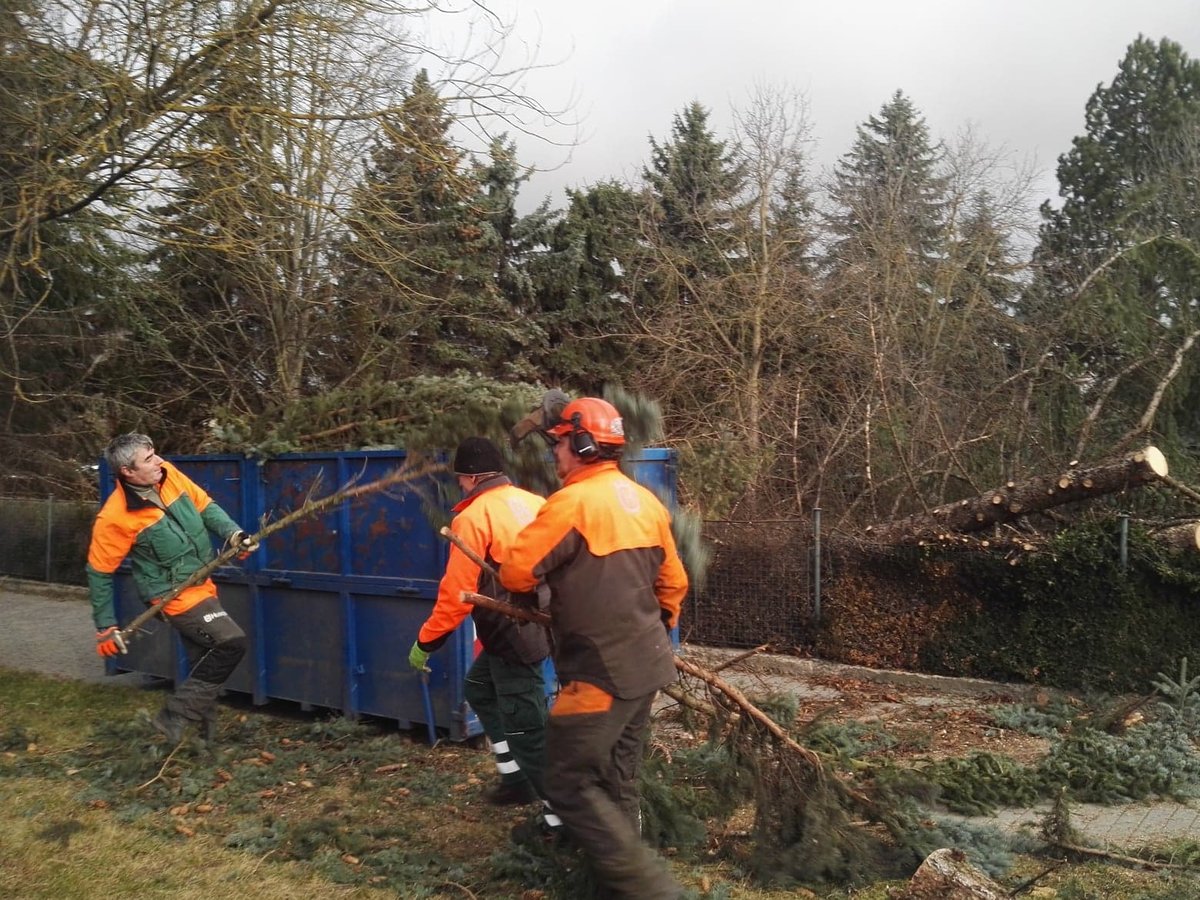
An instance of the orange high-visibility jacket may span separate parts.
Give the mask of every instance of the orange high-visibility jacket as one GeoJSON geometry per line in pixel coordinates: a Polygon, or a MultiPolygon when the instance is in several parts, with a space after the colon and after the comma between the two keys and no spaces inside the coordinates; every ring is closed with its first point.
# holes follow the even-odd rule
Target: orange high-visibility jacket
{"type": "Polygon", "coordinates": [[[622,474],[615,461],[601,461],[572,471],[561,489],[550,496],[533,522],[518,535],[499,569],[502,583],[511,591],[530,591],[543,579],[551,590],[550,606],[556,670],[563,684],[576,680],[591,683],[622,699],[636,699],[665,685],[676,677],[668,628],[675,625],[689,584],[671,533],[669,513],[653,493],[622,474]]]}
{"type": "MultiPolygon", "coordinates": [[[[451,543],[446,571],[440,582],[438,597],[432,613],[420,630],[417,644],[425,651],[437,650],[470,613],[484,650],[512,663],[532,664],[543,660],[549,653],[548,637],[544,626],[518,621],[499,613],[462,603],[459,595],[465,590],[505,600],[510,599],[507,591],[451,543]]],[[[531,521],[544,502],[542,497],[512,485],[507,476],[498,475],[483,482],[454,507],[455,516],[449,528],[481,558],[494,565],[505,553],[518,532],[531,521]]]]}
{"type": "MultiPolygon", "coordinates": [[[[101,508],[94,524],[86,566],[95,624],[98,630],[117,624],[113,603],[112,575],[126,557],[130,558],[133,578],[142,600],[148,603],[167,594],[214,558],[210,532],[225,541],[241,529],[202,489],[170,463],[163,462],[163,476],[157,488],[165,510],[139,496],[121,480],[101,508]]],[[[217,592],[211,579],[185,590],[163,609],[168,615],[182,612],[217,592]]]]}

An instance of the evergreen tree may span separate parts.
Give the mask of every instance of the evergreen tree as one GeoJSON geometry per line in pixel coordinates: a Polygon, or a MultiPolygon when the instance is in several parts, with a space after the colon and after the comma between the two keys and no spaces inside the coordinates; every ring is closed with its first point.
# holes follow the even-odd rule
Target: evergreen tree
{"type": "Polygon", "coordinates": [[[515,240],[513,202],[519,181],[503,141],[492,149],[501,155],[492,165],[474,165],[449,137],[453,119],[425,71],[420,72],[370,155],[362,185],[354,192],[350,237],[343,246],[341,284],[349,317],[388,373],[446,373],[463,370],[499,375],[521,367],[519,313],[500,286],[503,277],[515,291],[517,279],[506,253],[505,239],[515,240]]]}
{"type": "Polygon", "coordinates": [[[158,247],[150,258],[156,265],[161,295],[157,318],[168,340],[162,356],[163,366],[176,368],[175,378],[162,381],[183,388],[184,402],[200,416],[216,402],[254,411],[268,402],[302,396],[310,368],[309,339],[320,311],[314,300],[323,288],[317,249],[322,241],[314,214],[319,208],[303,181],[309,172],[291,151],[295,147],[285,119],[261,111],[287,107],[288,85],[272,76],[276,64],[269,41],[238,49],[241,65],[231,68],[213,88],[212,110],[197,121],[181,151],[179,180],[158,212],[161,224],[153,235],[158,247]]]}
{"type": "Polygon", "coordinates": [[[717,139],[709,124],[709,111],[698,102],[693,102],[674,117],[670,138],[661,144],[651,137],[651,159],[643,174],[658,208],[658,217],[655,230],[663,246],[679,256],[679,271],[687,280],[725,274],[739,253],[739,236],[734,234],[731,225],[739,210],[739,204],[746,181],[746,168],[724,142],[717,139]]]}
{"type": "Polygon", "coordinates": [[[495,283],[511,314],[504,336],[508,344],[504,355],[506,371],[493,373],[539,379],[534,361],[548,339],[537,310],[537,283],[547,265],[551,232],[558,214],[550,209],[549,200],[545,200],[526,216],[517,211],[518,192],[532,173],[518,165],[515,142],[502,135],[491,141],[487,161],[477,165],[475,176],[481,187],[486,221],[495,238],[493,244],[495,283]]]}
{"type": "Polygon", "coordinates": [[[991,194],[985,189],[970,197],[949,251],[950,270],[954,272],[947,290],[947,302],[952,309],[972,311],[982,303],[990,312],[1012,313],[1020,287],[1015,275],[1024,267],[1013,249],[1010,237],[998,221],[991,194]]]}
{"type": "Polygon", "coordinates": [[[933,279],[932,269],[944,246],[944,230],[946,179],[939,174],[940,149],[931,142],[927,126],[912,103],[900,90],[858,129],[854,146],[837,164],[831,196],[836,209],[828,224],[835,239],[829,257],[833,269],[872,261],[911,270],[919,284],[929,286],[933,279]]]}
{"type": "Polygon", "coordinates": [[[111,207],[87,206],[68,216],[46,216],[40,204],[96,189],[72,158],[79,150],[78,124],[103,97],[105,86],[121,76],[102,64],[82,65],[80,55],[56,43],[45,32],[48,12],[39,0],[17,0],[0,10],[0,204],[0,324],[6,336],[0,347],[0,455],[25,491],[86,492],[91,485],[80,464],[91,460],[128,398],[96,396],[106,374],[136,372],[136,347],[129,344],[130,323],[140,307],[133,277],[140,255],[114,238],[126,224],[117,211],[128,193],[117,187],[110,192],[111,207]]]}
{"type": "Polygon", "coordinates": [[[1086,131],[1059,160],[1060,210],[1045,204],[1037,258],[1042,276],[1022,305],[1024,316],[1041,328],[1061,334],[1058,352],[1083,404],[1098,411],[1102,396],[1106,425],[1100,424],[1107,440],[1143,428],[1148,411],[1155,430],[1168,439],[1176,436],[1192,447],[1200,443],[1200,371],[1188,353],[1175,360],[1200,325],[1200,168],[1200,62],[1190,58],[1176,42],[1139,37],[1128,49],[1111,84],[1098,87],[1086,105],[1086,131]]]}
{"type": "Polygon", "coordinates": [[[633,293],[644,250],[638,243],[640,198],[622,184],[607,181],[581,190],[568,190],[568,206],[551,231],[546,252],[539,257],[536,274],[540,322],[547,335],[547,342],[537,364],[547,384],[569,384],[584,392],[597,394],[605,384],[627,381],[635,348],[632,338],[637,328],[633,308],[633,293]]]}

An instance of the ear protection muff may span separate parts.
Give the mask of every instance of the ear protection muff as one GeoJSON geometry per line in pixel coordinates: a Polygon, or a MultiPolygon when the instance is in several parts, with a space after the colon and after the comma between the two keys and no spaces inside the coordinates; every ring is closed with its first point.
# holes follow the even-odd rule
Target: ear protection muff
{"type": "Polygon", "coordinates": [[[600,450],[591,433],[581,428],[581,414],[577,412],[571,418],[572,430],[570,434],[570,446],[573,453],[583,460],[590,460],[596,458],[599,454],[600,450]]]}

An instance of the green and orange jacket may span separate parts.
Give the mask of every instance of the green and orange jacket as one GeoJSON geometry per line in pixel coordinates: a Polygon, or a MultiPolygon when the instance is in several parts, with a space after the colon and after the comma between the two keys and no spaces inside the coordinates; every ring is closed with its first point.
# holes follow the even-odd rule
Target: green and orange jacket
{"type": "Polygon", "coordinates": [[[557,674],[563,685],[573,681],[588,682],[621,699],[635,699],[657,690],[675,679],[675,670],[668,628],[675,626],[689,584],[671,533],[669,513],[655,495],[624,475],[613,460],[586,465],[568,474],[562,488],[550,496],[532,523],[519,534],[500,563],[499,578],[510,591],[528,592],[544,579],[551,591],[550,608],[557,674]]]}
{"type": "MultiPolygon", "coordinates": [[[[202,489],[170,463],[163,462],[163,476],[157,488],[165,510],[139,496],[118,477],[117,487],[104,503],[94,523],[86,566],[94,621],[98,631],[117,623],[114,609],[112,575],[126,557],[130,558],[133,578],[143,602],[148,603],[167,594],[214,558],[210,532],[225,541],[241,529],[202,489]]],[[[217,595],[211,579],[185,590],[163,608],[170,615],[185,611],[206,598],[217,595]]]]}
{"type": "MultiPolygon", "coordinates": [[[[438,649],[470,613],[484,650],[512,663],[532,664],[544,660],[549,653],[548,634],[543,626],[515,620],[496,612],[462,603],[459,594],[465,590],[504,600],[510,599],[509,593],[488,574],[451,543],[446,570],[440,582],[438,596],[433,610],[418,634],[418,645],[427,652],[438,649]]],[[[545,501],[542,497],[512,485],[507,476],[499,475],[481,483],[452,509],[457,514],[448,527],[481,558],[495,566],[519,531],[532,520],[545,501]]]]}

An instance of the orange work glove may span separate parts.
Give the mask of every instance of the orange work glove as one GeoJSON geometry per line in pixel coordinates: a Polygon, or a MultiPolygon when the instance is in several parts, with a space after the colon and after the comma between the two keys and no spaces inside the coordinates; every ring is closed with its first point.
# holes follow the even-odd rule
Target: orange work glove
{"type": "Polygon", "coordinates": [[[119,629],[114,625],[96,632],[96,652],[103,657],[108,657],[127,653],[127,646],[119,629]]]}
{"type": "Polygon", "coordinates": [[[228,540],[228,545],[238,549],[237,557],[240,561],[247,559],[250,553],[258,549],[261,544],[253,539],[251,535],[244,531],[236,531],[228,540]]]}

